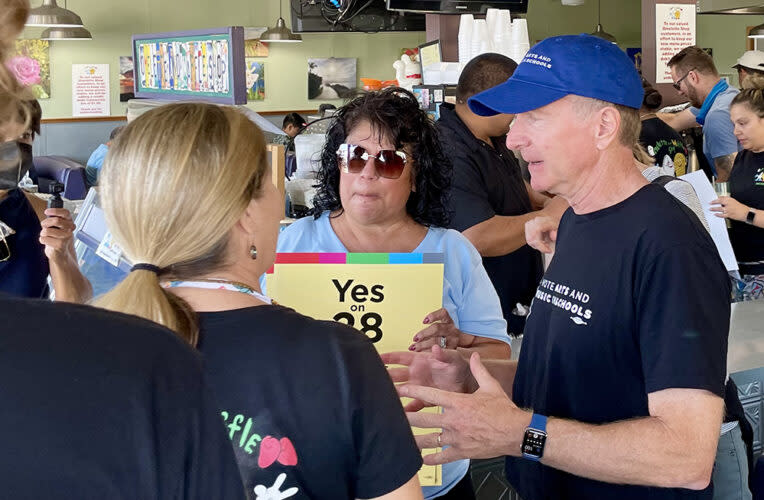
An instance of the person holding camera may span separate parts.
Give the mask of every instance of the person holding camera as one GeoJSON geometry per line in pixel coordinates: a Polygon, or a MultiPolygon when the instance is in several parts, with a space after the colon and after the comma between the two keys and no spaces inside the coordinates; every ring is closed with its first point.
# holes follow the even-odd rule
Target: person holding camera
{"type": "Polygon", "coordinates": [[[35,99],[21,101],[19,116],[28,116],[28,128],[18,137],[5,137],[5,141],[0,144],[0,291],[13,295],[32,298],[43,298],[48,294],[47,278],[50,273],[55,293],[56,300],[83,303],[92,297],[92,286],[79,270],[74,249],[73,232],[75,227],[70,212],[63,208],[48,208],[42,200],[32,195],[28,195],[18,188],[18,182],[33,168],[32,145],[35,135],[40,133],[41,107],[35,99]]]}

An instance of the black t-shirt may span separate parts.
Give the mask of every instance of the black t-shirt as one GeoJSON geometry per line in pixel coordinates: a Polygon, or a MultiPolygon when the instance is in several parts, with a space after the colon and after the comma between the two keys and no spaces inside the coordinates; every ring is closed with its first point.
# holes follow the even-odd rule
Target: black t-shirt
{"type": "Polygon", "coordinates": [[[247,491],[269,487],[280,481],[282,493],[296,487],[294,498],[327,499],[376,498],[399,488],[416,474],[422,463],[400,401],[382,362],[366,336],[340,323],[314,320],[281,306],[259,306],[234,311],[200,313],[201,349],[234,447],[247,491]]]}
{"type": "MultiPolygon", "coordinates": [[[[625,201],[590,214],[575,215],[571,208],[566,211],[559,227],[555,256],[538,288],[527,324],[512,397],[517,405],[545,415],[596,424],[649,416],[647,394],[669,388],[705,389],[723,398],[730,313],[730,286],[726,271],[712,240],[691,211],[660,187],[648,184],[625,201]]],[[[574,476],[536,462],[507,457],[507,476],[524,500],[580,498],[630,500],[711,498],[711,488],[701,491],[610,484],[574,476]]]]}
{"type": "MultiPolygon", "coordinates": [[[[21,189],[14,189],[9,191],[7,197],[0,201],[0,220],[16,232],[5,239],[10,251],[10,259],[0,262],[0,291],[17,296],[32,298],[40,298],[47,294],[47,277],[49,273],[49,266],[47,258],[44,253],[44,247],[39,241],[41,227],[38,217],[21,189]]],[[[0,254],[6,253],[4,247],[0,254]]],[[[5,244],[0,240],[0,246],[5,244]]]]}
{"type": "MultiPolygon", "coordinates": [[[[527,214],[533,210],[516,158],[505,145],[506,137],[492,138],[492,147],[475,137],[457,115],[452,104],[441,104],[440,118],[437,123],[442,145],[453,164],[454,173],[449,207],[452,213],[450,228],[461,231],[487,220],[495,215],[512,216],[527,214]]],[[[517,303],[528,305],[532,299],[543,271],[542,259],[539,252],[526,245],[508,255],[493,257],[483,257],[483,264],[499,296],[509,332],[516,334],[521,334],[525,319],[511,314],[517,303]]]]}
{"type": "Polygon", "coordinates": [[[671,127],[659,118],[653,117],[642,121],[642,126],[639,141],[645,148],[650,155],[654,157],[657,165],[665,167],[673,165],[676,177],[686,174],[688,152],[681,136],[671,127]]]}
{"type": "MultiPolygon", "coordinates": [[[[764,210],[764,152],[756,153],[744,149],[736,157],[729,180],[729,188],[731,196],[736,200],[754,209],[764,210]]],[[[764,261],[764,229],[739,221],[732,220],[729,232],[734,252],[739,262],[753,262],[764,261]]],[[[744,274],[764,274],[764,264],[756,265],[740,265],[740,271],[744,274]]]]}
{"type": "Polygon", "coordinates": [[[54,498],[102,499],[244,499],[245,493],[232,451],[204,374],[199,355],[166,329],[145,320],[83,306],[15,298],[0,295],[0,399],[2,406],[0,413],[0,482],[3,498],[38,500],[54,498]]]}

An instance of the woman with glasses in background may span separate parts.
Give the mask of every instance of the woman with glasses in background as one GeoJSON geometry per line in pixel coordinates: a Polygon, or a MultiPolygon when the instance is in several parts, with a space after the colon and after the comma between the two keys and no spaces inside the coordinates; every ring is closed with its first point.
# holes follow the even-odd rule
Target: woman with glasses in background
{"type": "MultiPolygon", "coordinates": [[[[279,236],[278,252],[319,252],[444,253],[443,308],[422,318],[422,330],[412,333],[411,351],[428,350],[434,345],[450,349],[478,350],[483,357],[509,359],[509,342],[498,296],[483,267],[481,257],[468,240],[457,231],[444,229],[448,220],[445,198],[451,180],[451,165],[441,149],[434,126],[411,93],[399,88],[390,88],[358,97],[337,111],[322,152],[318,192],[314,200],[314,216],[297,220],[279,236]]],[[[465,460],[443,465],[443,485],[436,487],[423,487],[425,498],[448,497],[463,499],[474,498],[468,471],[469,462],[465,460]]]]}

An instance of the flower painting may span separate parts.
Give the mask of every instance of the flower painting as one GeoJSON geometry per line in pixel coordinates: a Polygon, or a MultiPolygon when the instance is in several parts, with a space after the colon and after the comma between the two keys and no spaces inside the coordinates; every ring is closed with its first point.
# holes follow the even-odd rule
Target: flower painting
{"type": "Polygon", "coordinates": [[[37,99],[46,99],[50,98],[50,76],[49,45],[49,41],[28,39],[28,40],[16,40],[16,54],[8,60],[6,64],[22,85],[29,86],[37,99]]]}
{"type": "Polygon", "coordinates": [[[253,60],[249,58],[246,58],[246,75],[247,97],[247,101],[256,101],[265,99],[264,63],[253,60]]]}

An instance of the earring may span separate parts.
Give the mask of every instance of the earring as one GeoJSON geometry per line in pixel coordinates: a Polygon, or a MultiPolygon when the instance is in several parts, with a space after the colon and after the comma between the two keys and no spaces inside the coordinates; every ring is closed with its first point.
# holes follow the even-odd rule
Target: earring
{"type": "Polygon", "coordinates": [[[257,250],[255,245],[252,245],[250,248],[250,256],[252,260],[258,259],[257,258],[257,250]]]}

